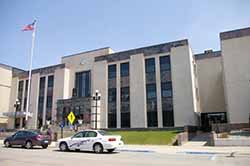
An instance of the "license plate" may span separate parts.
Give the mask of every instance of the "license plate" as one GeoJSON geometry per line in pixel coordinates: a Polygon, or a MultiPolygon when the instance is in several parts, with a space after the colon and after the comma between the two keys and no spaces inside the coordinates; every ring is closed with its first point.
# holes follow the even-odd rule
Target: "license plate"
{"type": "Polygon", "coordinates": [[[48,143],[48,141],[46,140],[43,142],[48,143]]]}

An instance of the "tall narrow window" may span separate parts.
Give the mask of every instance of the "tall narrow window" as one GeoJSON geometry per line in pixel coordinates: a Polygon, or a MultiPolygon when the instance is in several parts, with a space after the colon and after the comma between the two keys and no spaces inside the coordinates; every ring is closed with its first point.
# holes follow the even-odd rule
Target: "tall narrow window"
{"type": "Polygon", "coordinates": [[[23,94],[23,90],[24,82],[22,79],[20,82],[19,80],[18,87],[18,99],[20,103],[20,106],[19,106],[17,111],[21,111],[22,106],[23,102],[22,104],[23,94]]]}
{"type": "Polygon", "coordinates": [[[129,84],[129,63],[121,63],[120,68],[120,77],[121,75],[120,84],[121,88],[120,89],[120,102],[121,108],[120,106],[121,116],[121,127],[124,128],[129,128],[130,126],[130,96],[129,89],[130,91],[129,84]]]}
{"type": "Polygon", "coordinates": [[[145,60],[146,84],[146,90],[147,108],[147,121],[148,127],[156,127],[158,126],[157,111],[157,98],[156,87],[155,70],[155,60],[154,58],[150,58],[145,60]]]}
{"type": "Polygon", "coordinates": [[[117,103],[116,101],[117,97],[116,92],[116,65],[109,65],[108,68],[108,128],[116,128],[117,124],[117,117],[116,119],[117,112],[116,107],[117,103]]]}
{"type": "Polygon", "coordinates": [[[42,125],[43,121],[43,112],[44,104],[45,84],[45,77],[41,77],[39,83],[39,92],[38,103],[38,107],[37,122],[37,127],[40,128],[43,124],[42,125]]]}
{"type": "Polygon", "coordinates": [[[89,97],[91,92],[91,78],[90,78],[91,76],[90,71],[83,71],[85,72],[80,72],[76,73],[75,78],[75,85],[77,96],[78,97],[89,97]]]}
{"type": "Polygon", "coordinates": [[[24,94],[25,92],[24,97],[24,112],[26,109],[27,102],[27,98],[28,84],[28,80],[26,80],[25,85],[25,90],[24,94]]]}
{"type": "Polygon", "coordinates": [[[172,87],[171,73],[171,69],[170,56],[163,56],[161,57],[160,58],[160,65],[161,83],[161,89],[162,107],[162,114],[163,126],[166,127],[170,126],[174,126],[174,121],[173,106],[172,87]]]}
{"type": "Polygon", "coordinates": [[[47,93],[46,108],[46,120],[51,121],[52,113],[53,97],[53,92],[54,80],[54,76],[52,75],[50,76],[48,76],[48,82],[47,93]]]}

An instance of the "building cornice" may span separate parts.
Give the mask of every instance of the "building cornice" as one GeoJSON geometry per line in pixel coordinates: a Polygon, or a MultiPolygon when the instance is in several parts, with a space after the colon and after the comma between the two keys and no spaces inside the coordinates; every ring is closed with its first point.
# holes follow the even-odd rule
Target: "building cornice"
{"type": "Polygon", "coordinates": [[[240,29],[230,31],[222,32],[220,34],[220,39],[222,40],[226,40],[236,38],[247,36],[250,36],[250,27],[246,28],[240,29]]]}
{"type": "Polygon", "coordinates": [[[148,56],[161,53],[170,52],[171,48],[174,47],[178,47],[188,45],[188,41],[189,40],[186,39],[182,40],[171,42],[161,44],[150,46],[139,48],[129,50],[120,52],[118,52],[106,55],[95,57],[95,61],[105,61],[112,62],[124,60],[130,59],[131,54],[132,55],[139,54],[144,54],[144,56],[148,56]]]}

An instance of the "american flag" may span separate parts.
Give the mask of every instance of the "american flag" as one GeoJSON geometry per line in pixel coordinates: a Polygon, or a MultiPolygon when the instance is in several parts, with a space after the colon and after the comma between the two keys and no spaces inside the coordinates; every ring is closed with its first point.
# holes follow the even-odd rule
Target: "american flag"
{"type": "Polygon", "coordinates": [[[36,20],[34,20],[32,24],[29,24],[23,27],[22,31],[33,31],[35,26],[36,20]]]}

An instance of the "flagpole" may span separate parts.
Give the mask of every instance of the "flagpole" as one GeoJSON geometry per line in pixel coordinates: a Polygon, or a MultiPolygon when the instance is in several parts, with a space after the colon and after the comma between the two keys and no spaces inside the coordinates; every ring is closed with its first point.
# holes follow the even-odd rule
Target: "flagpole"
{"type": "Polygon", "coordinates": [[[27,129],[28,114],[30,113],[29,111],[30,103],[29,105],[30,101],[29,103],[30,99],[31,86],[32,66],[33,61],[34,49],[35,40],[36,26],[36,21],[35,19],[34,29],[32,33],[32,42],[30,56],[29,70],[28,83],[28,89],[27,96],[26,107],[25,122],[25,126],[27,129]]]}

